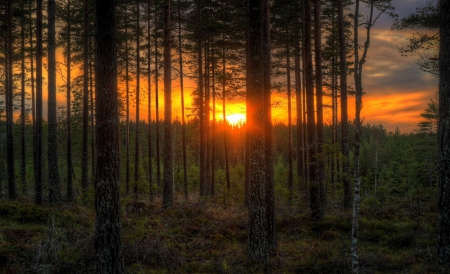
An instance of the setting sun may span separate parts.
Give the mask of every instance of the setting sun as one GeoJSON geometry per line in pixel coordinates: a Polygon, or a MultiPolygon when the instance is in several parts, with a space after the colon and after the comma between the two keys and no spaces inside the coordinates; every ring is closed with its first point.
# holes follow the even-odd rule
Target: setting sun
{"type": "Polygon", "coordinates": [[[229,114],[231,115],[227,115],[226,118],[229,124],[236,126],[245,122],[246,121],[246,117],[245,114],[229,114]]]}

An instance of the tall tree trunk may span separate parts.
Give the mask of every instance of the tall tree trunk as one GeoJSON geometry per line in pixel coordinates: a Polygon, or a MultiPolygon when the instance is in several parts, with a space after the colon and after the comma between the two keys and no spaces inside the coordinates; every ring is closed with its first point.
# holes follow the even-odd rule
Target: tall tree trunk
{"type": "Polygon", "coordinates": [[[7,163],[8,185],[8,194],[10,199],[16,199],[15,172],[14,158],[13,125],[13,84],[13,44],[12,31],[13,27],[12,20],[12,1],[7,1],[7,38],[6,79],[6,110],[7,132],[7,163]]]}
{"type": "Polygon", "coordinates": [[[125,80],[126,102],[126,147],[125,182],[126,193],[128,196],[130,189],[130,133],[130,98],[129,81],[129,58],[128,35],[128,13],[127,9],[128,5],[125,1],[125,60],[125,80]]]}
{"type": "MultiPolygon", "coordinates": [[[[25,21],[25,16],[22,16],[20,20],[21,20],[21,173],[21,178],[22,192],[25,196],[26,192],[26,157],[25,136],[25,118],[26,114],[25,105],[25,98],[26,94],[25,83],[25,21]]],[[[24,0],[21,0],[21,12],[25,13],[24,0]]]]}
{"type": "Polygon", "coordinates": [[[73,185],[72,180],[73,176],[72,155],[71,125],[71,18],[70,14],[71,4],[70,0],[67,0],[67,35],[68,33],[67,42],[67,92],[66,90],[67,97],[67,115],[66,119],[67,127],[67,148],[66,146],[67,152],[67,199],[72,201],[73,197],[73,185]]]}
{"type": "Polygon", "coordinates": [[[313,220],[317,220],[320,212],[320,199],[318,186],[317,184],[318,180],[316,156],[317,152],[316,126],[315,123],[314,98],[314,82],[311,47],[312,46],[311,31],[311,4],[310,0],[304,0],[304,16],[303,21],[304,27],[303,44],[305,60],[304,59],[306,95],[307,121],[308,152],[308,154],[309,188],[310,186],[310,206],[312,213],[311,217],[313,220]]]}
{"type": "Polygon", "coordinates": [[[271,61],[270,24],[270,15],[269,0],[263,0],[262,5],[262,23],[263,39],[262,43],[263,65],[264,104],[264,130],[265,162],[265,175],[266,183],[265,181],[266,199],[266,210],[267,228],[269,249],[275,249],[277,245],[275,210],[274,172],[273,147],[272,142],[273,138],[272,125],[271,98],[271,61]]]}
{"type": "Polygon", "coordinates": [[[96,220],[95,225],[96,273],[124,273],[124,267],[121,243],[120,207],[119,198],[120,164],[118,99],[117,84],[117,71],[116,18],[115,14],[116,6],[116,0],[97,0],[95,12],[95,39],[96,43],[95,50],[95,68],[96,86],[97,146],[98,150],[97,159],[97,167],[95,187],[96,220]]]}
{"type": "Polygon", "coordinates": [[[370,45],[370,31],[373,24],[372,22],[374,5],[374,0],[370,0],[370,13],[368,23],[366,27],[366,40],[364,44],[363,53],[361,59],[359,59],[358,29],[359,23],[359,0],[356,0],[355,5],[354,32],[354,51],[355,69],[354,73],[355,81],[355,136],[354,167],[354,172],[355,176],[354,187],[353,215],[352,226],[351,251],[352,261],[352,273],[359,273],[358,250],[359,211],[360,205],[360,186],[361,182],[360,163],[360,152],[362,128],[360,114],[362,107],[362,96],[363,92],[362,81],[362,71],[366,58],[368,49],[370,45]]]}
{"type": "Polygon", "coordinates": [[[188,198],[188,189],[187,168],[186,142],[186,133],[185,126],[186,128],[185,119],[184,97],[183,66],[182,44],[181,27],[181,11],[180,0],[178,0],[178,31],[179,53],[179,59],[180,81],[180,85],[182,116],[182,139],[183,161],[183,179],[184,197],[186,201],[188,198]]]}
{"type": "Polygon", "coordinates": [[[42,192],[42,65],[43,49],[42,45],[43,40],[42,19],[42,0],[36,0],[36,133],[35,137],[36,151],[35,179],[35,203],[39,205],[42,204],[43,193],[42,192]]]}
{"type": "Polygon", "coordinates": [[[347,82],[346,47],[344,29],[343,0],[337,0],[338,18],[339,61],[340,63],[340,79],[341,101],[341,147],[344,158],[342,162],[342,172],[343,170],[342,178],[344,190],[344,198],[343,205],[344,209],[350,209],[352,206],[352,198],[350,181],[349,174],[349,148],[348,125],[347,91],[347,82]]]}
{"type": "MultiPolygon", "coordinates": [[[[93,81],[93,73],[92,54],[89,54],[89,82],[90,88],[89,86],[90,104],[90,109],[91,131],[91,169],[92,175],[91,173],[92,178],[95,178],[96,164],[96,158],[95,139],[95,135],[96,131],[94,105],[95,105],[94,96],[95,91],[93,81]]],[[[92,51],[91,45],[91,41],[92,40],[88,39],[89,43],[89,49],[91,49],[92,51]]]]}
{"type": "Polygon", "coordinates": [[[293,156],[292,133],[292,104],[291,99],[292,95],[291,92],[291,88],[290,55],[290,37],[288,33],[286,45],[286,69],[287,85],[288,107],[288,182],[289,196],[288,203],[289,207],[291,206],[293,193],[293,156]]]}
{"type": "Polygon", "coordinates": [[[326,193],[324,185],[325,171],[325,165],[323,153],[324,133],[323,124],[322,81],[322,69],[321,46],[321,5],[320,0],[314,0],[314,29],[315,51],[315,65],[316,69],[315,72],[317,115],[317,165],[317,177],[316,186],[318,191],[317,195],[319,200],[318,207],[313,209],[313,219],[318,220],[322,220],[326,203],[326,193]]]}
{"type": "Polygon", "coordinates": [[[60,193],[58,163],[57,117],[56,86],[56,31],[55,27],[56,23],[56,0],[49,0],[48,3],[48,67],[48,165],[49,187],[49,200],[51,204],[60,202],[61,198],[60,193]]]}
{"type": "Polygon", "coordinates": [[[439,57],[439,123],[438,136],[439,134],[438,157],[439,187],[439,204],[438,239],[438,264],[446,270],[450,270],[450,178],[450,149],[450,136],[449,132],[450,126],[450,66],[449,62],[450,58],[450,2],[447,0],[442,0],[440,3],[440,34],[439,57]]]}
{"type": "MultiPolygon", "coordinates": [[[[337,87],[336,82],[337,78],[336,71],[336,43],[335,38],[336,22],[335,24],[336,1],[332,1],[332,31],[331,29],[332,34],[331,38],[332,48],[331,71],[331,86],[332,108],[332,135],[331,142],[333,149],[337,142],[337,87]]],[[[334,149],[331,156],[331,163],[330,167],[331,171],[330,176],[330,182],[332,186],[334,186],[335,180],[335,171],[336,155],[334,149]]]]}
{"type": "Polygon", "coordinates": [[[163,200],[163,207],[166,209],[173,208],[173,157],[172,122],[172,101],[171,94],[172,90],[171,75],[171,41],[170,8],[170,0],[164,0],[164,9],[163,7],[164,15],[164,105],[165,103],[164,112],[164,141],[163,145],[164,153],[164,177],[163,200]]]}
{"type": "Polygon", "coordinates": [[[215,132],[216,123],[215,94],[215,69],[214,48],[214,41],[212,38],[211,43],[211,67],[212,73],[211,71],[212,87],[212,109],[213,115],[212,120],[211,153],[211,174],[210,193],[213,198],[215,195],[215,141],[216,137],[215,132]]]}
{"type": "MultiPolygon", "coordinates": [[[[206,141],[205,128],[204,101],[203,79],[202,48],[203,44],[202,37],[202,33],[203,32],[199,31],[197,39],[197,51],[198,79],[199,106],[200,140],[200,146],[199,151],[200,155],[199,157],[200,165],[199,163],[200,175],[200,201],[202,201],[207,194],[207,189],[206,185],[207,181],[207,174],[208,170],[206,168],[206,141]]],[[[201,20],[201,9],[200,4],[197,4],[198,16],[198,20],[201,20]]]]}
{"type": "Polygon", "coordinates": [[[205,178],[205,196],[210,195],[210,175],[211,177],[210,168],[210,136],[209,132],[210,122],[210,87],[209,82],[210,78],[209,55],[209,48],[210,40],[206,38],[205,44],[204,63],[205,71],[205,75],[204,79],[205,81],[204,85],[205,89],[205,97],[204,116],[204,120],[205,148],[206,152],[205,161],[205,171],[206,169],[205,178]]]}
{"type": "MultiPolygon", "coordinates": [[[[297,175],[299,180],[299,184],[305,181],[304,160],[304,147],[302,114],[303,112],[301,91],[302,93],[302,86],[300,66],[300,42],[297,37],[295,40],[295,76],[296,88],[296,112],[297,148],[297,175]]],[[[300,34],[297,35],[300,36],[300,34]]]]}
{"type": "Polygon", "coordinates": [[[89,65],[89,58],[88,35],[89,22],[88,5],[88,0],[84,0],[84,7],[83,5],[84,13],[84,21],[83,52],[83,90],[82,131],[82,153],[81,164],[82,172],[81,176],[82,184],[83,198],[85,203],[86,193],[88,186],[89,181],[88,170],[88,108],[89,89],[88,91],[89,79],[89,73],[88,69],[89,65]]]}
{"type": "MultiPolygon", "coordinates": [[[[227,131],[228,125],[226,117],[226,58],[225,43],[223,42],[222,47],[222,72],[223,76],[222,83],[222,98],[223,120],[223,126],[224,148],[225,160],[226,182],[227,190],[226,195],[227,199],[229,197],[231,185],[230,181],[229,166],[228,154],[227,139],[227,131]]],[[[225,41],[224,36],[225,37],[223,33],[223,41],[225,41]]]]}
{"type": "Polygon", "coordinates": [[[264,0],[249,0],[249,66],[248,71],[249,75],[247,85],[247,120],[249,151],[249,199],[248,214],[249,218],[248,227],[248,237],[247,258],[266,261],[268,257],[269,243],[267,212],[267,193],[266,184],[267,178],[265,169],[267,164],[266,159],[265,134],[265,119],[266,115],[265,100],[264,72],[263,68],[264,64],[263,45],[263,28],[262,21],[264,0]]]}
{"type": "Polygon", "coordinates": [[[36,111],[35,106],[36,108],[35,88],[34,65],[33,50],[34,52],[33,41],[33,32],[38,30],[34,30],[33,26],[32,11],[33,10],[32,5],[33,1],[29,1],[29,22],[30,56],[30,67],[31,89],[31,115],[32,125],[33,147],[33,171],[35,175],[36,173],[36,157],[37,153],[36,140],[36,111]]]}
{"type": "Polygon", "coordinates": [[[148,26],[147,33],[147,44],[148,58],[147,62],[148,78],[147,80],[148,84],[148,158],[149,194],[149,198],[150,202],[154,202],[154,195],[153,176],[152,153],[152,136],[151,132],[152,128],[151,125],[152,121],[151,110],[151,42],[150,44],[151,36],[151,27],[150,29],[151,21],[151,16],[150,18],[151,11],[150,6],[151,8],[151,1],[149,0],[147,2],[147,28],[148,26]]]}
{"type": "Polygon", "coordinates": [[[134,195],[134,199],[138,199],[138,192],[139,170],[139,160],[140,156],[139,143],[139,132],[140,110],[140,5],[139,0],[137,0],[136,5],[136,21],[137,19],[136,28],[136,108],[135,131],[135,161],[134,178],[133,191],[134,195]]]}
{"type": "Polygon", "coordinates": [[[157,172],[156,177],[158,190],[161,186],[161,177],[160,154],[160,132],[159,127],[160,123],[159,118],[159,89],[158,85],[159,83],[159,79],[158,48],[158,25],[157,16],[158,18],[157,12],[158,8],[157,5],[157,1],[155,0],[155,56],[155,108],[156,114],[155,112],[156,126],[156,154],[157,172]]]}
{"type": "MultiPolygon", "coordinates": [[[[354,153],[355,167],[355,189],[353,205],[352,222],[351,245],[352,267],[352,273],[357,274],[359,273],[358,246],[359,213],[360,176],[359,169],[359,159],[360,137],[360,132],[361,128],[360,123],[360,117],[361,95],[362,89],[360,80],[361,80],[359,73],[360,72],[358,34],[359,18],[359,0],[356,0],[355,5],[354,30],[354,57],[355,62],[354,64],[355,68],[354,73],[356,97],[356,102],[355,125],[356,129],[355,134],[355,155],[354,153]]],[[[373,12],[373,5],[371,10],[373,12]]]]}

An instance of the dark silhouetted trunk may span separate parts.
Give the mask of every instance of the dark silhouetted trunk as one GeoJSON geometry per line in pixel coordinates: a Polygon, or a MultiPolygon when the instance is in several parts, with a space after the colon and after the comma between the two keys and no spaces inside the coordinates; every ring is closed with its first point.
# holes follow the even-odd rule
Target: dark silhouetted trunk
{"type": "Polygon", "coordinates": [[[164,9],[163,7],[164,15],[164,106],[164,140],[163,147],[164,153],[163,157],[164,171],[163,203],[164,209],[173,208],[173,160],[172,119],[172,101],[171,94],[172,90],[171,75],[171,51],[170,8],[170,0],[164,0],[164,9]]]}
{"type": "MultiPolygon", "coordinates": [[[[227,130],[228,126],[226,118],[226,60],[225,43],[223,43],[222,48],[222,72],[223,76],[222,83],[222,98],[223,120],[224,148],[225,160],[226,182],[227,190],[226,195],[227,199],[229,197],[231,185],[230,180],[229,168],[227,140],[227,130]]],[[[224,34],[223,37],[224,39],[224,34]]]]}
{"type": "Polygon", "coordinates": [[[96,0],[95,24],[96,28],[95,35],[95,81],[96,87],[97,149],[98,149],[95,188],[96,219],[95,226],[96,273],[124,273],[124,267],[121,242],[120,209],[119,196],[120,164],[118,96],[117,85],[117,68],[116,21],[115,16],[116,4],[115,0],[96,0]]]}
{"type": "Polygon", "coordinates": [[[292,108],[291,95],[292,97],[291,90],[291,83],[290,60],[290,38],[288,33],[286,45],[286,69],[287,85],[288,107],[288,186],[289,194],[288,203],[289,207],[291,206],[293,193],[293,156],[292,133],[292,108]]]}
{"type": "Polygon", "coordinates": [[[352,199],[349,170],[349,148],[348,125],[347,91],[347,85],[346,46],[344,30],[343,0],[337,0],[338,18],[339,61],[340,63],[340,80],[341,102],[341,143],[342,153],[344,157],[342,161],[342,178],[344,190],[344,196],[343,207],[346,209],[350,209],[352,206],[352,199]]]}
{"type": "Polygon", "coordinates": [[[126,126],[126,142],[125,146],[126,146],[125,181],[126,194],[128,195],[130,190],[130,132],[130,106],[129,75],[129,59],[128,36],[128,19],[127,4],[125,1],[125,15],[126,13],[125,20],[125,60],[125,84],[126,106],[126,122],[125,120],[126,126]]]}
{"type": "MultiPolygon", "coordinates": [[[[22,192],[25,196],[26,192],[26,158],[25,135],[25,115],[26,117],[25,102],[26,93],[25,86],[25,16],[22,16],[20,20],[21,26],[21,101],[20,105],[21,119],[20,123],[21,125],[21,169],[20,173],[22,189],[22,192]]],[[[21,0],[21,12],[25,13],[24,4],[24,0],[21,0]]]]}
{"type": "Polygon", "coordinates": [[[307,122],[308,158],[309,188],[310,186],[310,198],[311,218],[315,221],[320,214],[320,203],[318,183],[317,164],[316,153],[317,155],[317,146],[315,118],[314,103],[314,82],[311,47],[312,47],[311,30],[311,2],[308,0],[304,0],[304,14],[303,21],[304,33],[303,37],[304,59],[305,78],[306,96],[307,122]]]}
{"type": "Polygon", "coordinates": [[[82,149],[81,166],[82,172],[81,177],[82,183],[83,199],[85,199],[89,181],[88,170],[88,126],[89,128],[88,119],[88,100],[89,92],[88,88],[89,84],[89,60],[88,33],[89,23],[88,4],[88,0],[84,0],[84,21],[83,52],[83,90],[82,131],[82,149]]]}
{"type": "Polygon", "coordinates": [[[440,2],[440,34],[439,57],[439,125],[438,134],[439,138],[438,153],[439,191],[439,208],[438,231],[438,264],[446,270],[450,270],[450,169],[448,168],[450,165],[450,97],[450,66],[449,62],[450,58],[450,2],[445,0],[440,2]]]}
{"type": "Polygon", "coordinates": [[[315,220],[321,220],[323,217],[326,201],[326,194],[324,186],[325,172],[325,165],[323,153],[324,134],[323,123],[322,83],[322,69],[321,46],[321,7],[320,0],[314,0],[314,29],[315,51],[315,63],[316,71],[315,69],[316,94],[317,116],[317,154],[316,158],[317,164],[317,178],[315,183],[317,188],[318,202],[312,210],[313,218],[315,220]]]}
{"type": "Polygon", "coordinates": [[[42,192],[42,75],[42,68],[43,46],[42,48],[43,41],[42,18],[42,0],[36,0],[36,137],[35,142],[36,148],[35,181],[35,204],[42,204],[43,193],[42,192]]]}
{"type": "Polygon", "coordinates": [[[61,200],[59,182],[58,159],[57,121],[56,92],[56,31],[55,27],[56,23],[56,4],[55,0],[49,0],[48,3],[48,46],[48,165],[49,187],[49,200],[50,204],[57,203],[61,200]]]}
{"type": "Polygon", "coordinates": [[[70,12],[71,4],[69,0],[67,2],[67,17],[68,15],[67,22],[67,52],[66,50],[67,58],[67,83],[66,87],[67,101],[67,115],[66,119],[67,127],[67,148],[66,146],[67,154],[67,194],[67,199],[72,201],[73,197],[73,185],[72,180],[73,176],[72,155],[71,125],[71,19],[70,12]]]}
{"type": "Polygon", "coordinates": [[[151,21],[151,16],[150,18],[151,11],[150,7],[152,2],[149,0],[147,2],[147,28],[147,48],[148,54],[147,58],[148,58],[147,62],[148,78],[147,80],[148,84],[148,165],[149,187],[149,199],[152,203],[155,197],[154,193],[153,178],[152,151],[152,142],[151,125],[152,121],[151,110],[151,42],[150,44],[151,36],[151,27],[150,29],[151,21]]]}
{"type": "Polygon", "coordinates": [[[161,186],[161,176],[160,155],[160,138],[159,123],[160,125],[159,116],[159,91],[158,82],[159,78],[158,49],[158,23],[157,16],[158,18],[157,11],[157,1],[155,1],[155,38],[155,103],[155,107],[156,115],[155,113],[156,125],[156,156],[157,172],[156,177],[158,192],[161,186]]]}
{"type": "Polygon", "coordinates": [[[7,40],[6,73],[6,116],[7,134],[6,138],[7,152],[7,166],[8,188],[8,195],[10,199],[16,199],[15,172],[14,158],[13,125],[13,84],[13,39],[12,32],[13,28],[12,19],[12,1],[7,1],[7,40]]]}
{"type": "Polygon", "coordinates": [[[179,59],[180,81],[181,104],[182,112],[182,133],[183,167],[183,182],[184,197],[187,201],[188,197],[188,189],[187,168],[186,142],[186,134],[185,126],[186,128],[185,118],[184,95],[183,68],[182,41],[181,30],[181,23],[180,0],[178,0],[178,31],[179,53],[179,59]]]}
{"type": "Polygon", "coordinates": [[[136,3],[136,21],[137,19],[136,28],[136,106],[135,111],[136,109],[135,130],[135,159],[134,180],[133,189],[134,199],[138,199],[138,193],[139,171],[139,160],[140,156],[139,143],[139,133],[140,111],[140,5],[139,0],[136,3]]]}

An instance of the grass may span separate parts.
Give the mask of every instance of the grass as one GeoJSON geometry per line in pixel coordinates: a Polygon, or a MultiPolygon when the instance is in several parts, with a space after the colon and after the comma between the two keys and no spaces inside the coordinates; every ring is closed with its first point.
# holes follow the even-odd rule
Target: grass
{"type": "MultiPolygon", "coordinates": [[[[330,197],[327,214],[321,222],[310,222],[305,205],[293,205],[290,210],[278,202],[277,216],[278,248],[272,252],[268,264],[246,260],[247,224],[247,210],[243,205],[218,201],[208,201],[206,205],[200,206],[195,202],[177,201],[174,210],[163,210],[159,204],[123,198],[121,209],[123,253],[127,273],[258,273],[262,272],[283,273],[349,273],[351,265],[350,251],[351,213],[339,210],[339,205],[330,197]]],[[[95,265],[94,234],[95,212],[92,207],[86,207],[76,204],[64,204],[56,207],[35,205],[29,201],[16,201],[0,200],[0,273],[93,273],[95,265]]],[[[432,192],[422,198],[423,211],[416,209],[416,197],[395,198],[385,201],[382,209],[374,196],[363,200],[361,210],[359,246],[361,273],[439,273],[436,261],[436,228],[437,212],[432,192]]]]}

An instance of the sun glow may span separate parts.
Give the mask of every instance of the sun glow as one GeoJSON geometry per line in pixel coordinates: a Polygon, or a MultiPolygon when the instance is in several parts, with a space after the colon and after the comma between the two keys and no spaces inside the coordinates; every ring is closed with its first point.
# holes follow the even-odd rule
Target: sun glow
{"type": "Polygon", "coordinates": [[[230,114],[226,116],[226,121],[227,119],[228,123],[234,126],[237,126],[245,122],[246,121],[246,117],[245,114],[230,114]]]}

